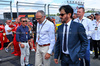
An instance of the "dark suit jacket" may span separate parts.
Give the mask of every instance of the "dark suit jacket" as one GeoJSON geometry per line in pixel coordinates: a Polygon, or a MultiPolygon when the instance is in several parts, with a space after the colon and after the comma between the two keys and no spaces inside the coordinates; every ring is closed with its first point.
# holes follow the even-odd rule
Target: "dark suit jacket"
{"type": "MultiPolygon", "coordinates": [[[[87,37],[85,31],[85,29],[82,24],[72,21],[69,29],[68,39],[67,37],[68,41],[68,48],[70,57],[73,62],[75,62],[80,59],[79,58],[83,59],[82,58],[84,57],[86,49],[88,45],[88,42],[87,37]]],[[[57,41],[55,45],[55,49],[54,56],[55,59],[58,59],[59,55],[61,60],[62,54],[62,46],[63,32],[63,28],[64,24],[63,24],[58,27],[57,36],[57,41]]]]}

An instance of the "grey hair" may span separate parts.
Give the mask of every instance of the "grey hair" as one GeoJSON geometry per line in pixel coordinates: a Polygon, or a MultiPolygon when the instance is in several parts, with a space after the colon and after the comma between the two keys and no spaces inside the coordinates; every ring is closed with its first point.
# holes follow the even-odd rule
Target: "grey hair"
{"type": "Polygon", "coordinates": [[[37,14],[38,12],[41,13],[42,16],[46,16],[45,12],[43,10],[39,10],[38,9],[37,14]]]}

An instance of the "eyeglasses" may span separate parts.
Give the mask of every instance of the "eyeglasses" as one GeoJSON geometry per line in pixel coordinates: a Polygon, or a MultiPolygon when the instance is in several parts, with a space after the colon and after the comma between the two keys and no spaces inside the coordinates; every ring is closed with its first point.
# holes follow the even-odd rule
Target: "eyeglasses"
{"type": "Polygon", "coordinates": [[[40,20],[43,16],[40,18],[36,18],[36,20],[40,20]]]}
{"type": "Polygon", "coordinates": [[[21,22],[27,22],[27,20],[23,21],[21,22]]]}
{"type": "Polygon", "coordinates": [[[63,16],[62,17],[67,13],[63,14],[59,14],[59,16],[63,16]]]}

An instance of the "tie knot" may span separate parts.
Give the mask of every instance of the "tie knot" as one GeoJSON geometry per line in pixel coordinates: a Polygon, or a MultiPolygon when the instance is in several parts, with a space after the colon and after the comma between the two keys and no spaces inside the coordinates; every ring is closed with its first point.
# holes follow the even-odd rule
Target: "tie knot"
{"type": "Polygon", "coordinates": [[[65,26],[68,26],[66,23],[65,26]]]}

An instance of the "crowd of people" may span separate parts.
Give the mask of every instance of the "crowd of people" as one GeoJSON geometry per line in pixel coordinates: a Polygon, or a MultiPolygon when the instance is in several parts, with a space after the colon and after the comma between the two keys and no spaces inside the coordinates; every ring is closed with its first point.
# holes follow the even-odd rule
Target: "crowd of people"
{"type": "MultiPolygon", "coordinates": [[[[37,22],[36,31],[34,32],[33,27],[33,26],[28,18],[24,17],[20,17],[16,18],[14,22],[12,22],[9,20],[6,21],[5,29],[4,29],[0,30],[2,33],[3,31],[1,30],[5,30],[6,34],[6,36],[9,40],[10,41],[8,45],[5,49],[6,52],[9,52],[9,48],[11,45],[11,49],[12,53],[10,54],[14,54],[16,56],[20,56],[20,62],[21,66],[30,66],[33,64],[29,64],[29,60],[30,50],[31,47],[31,51],[35,51],[35,66],[50,66],[50,57],[54,52],[54,61],[57,65],[59,56],[61,61],[61,66],[84,66],[85,63],[85,66],[90,66],[90,54],[93,54],[93,49],[94,51],[94,55],[93,59],[98,59],[98,55],[100,55],[100,12],[96,12],[95,14],[92,14],[84,18],[85,10],[83,7],[79,7],[76,14],[75,12],[74,14],[73,8],[69,5],[64,5],[59,8],[59,12],[60,12],[59,16],[61,19],[61,23],[63,23],[59,26],[57,32],[56,29],[56,25],[55,20],[54,18],[46,17],[46,15],[44,11],[42,10],[38,10],[35,15],[35,18],[37,22]],[[34,34],[35,32],[36,34],[36,42],[34,43],[34,34]],[[57,36],[54,34],[57,33],[57,36]],[[99,50],[99,54],[98,52],[99,50]]],[[[3,44],[1,44],[1,46],[0,50],[4,49],[3,48],[3,44]]],[[[4,40],[2,39],[0,38],[0,40],[4,40]]]]}

